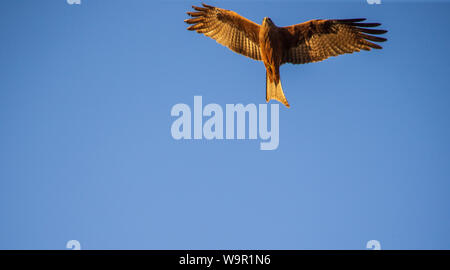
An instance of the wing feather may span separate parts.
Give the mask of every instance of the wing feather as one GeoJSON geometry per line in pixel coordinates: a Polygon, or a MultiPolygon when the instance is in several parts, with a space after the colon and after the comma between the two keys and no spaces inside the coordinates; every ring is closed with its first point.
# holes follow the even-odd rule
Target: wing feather
{"type": "Polygon", "coordinates": [[[366,19],[346,19],[344,20],[313,20],[299,24],[286,27],[279,28],[285,45],[285,52],[283,58],[283,63],[301,64],[320,61],[327,59],[328,57],[335,56],[347,53],[359,52],[361,50],[382,49],[382,47],[374,42],[385,42],[386,38],[374,36],[386,33],[386,30],[374,29],[369,29],[382,25],[378,23],[361,23],[366,19]]]}
{"type": "Polygon", "coordinates": [[[186,23],[191,24],[187,29],[192,31],[196,31],[215,40],[219,43],[229,48],[233,51],[256,60],[262,60],[261,55],[258,38],[260,26],[232,11],[222,9],[204,4],[203,7],[192,6],[196,12],[187,12],[192,18],[185,20],[186,23]]]}

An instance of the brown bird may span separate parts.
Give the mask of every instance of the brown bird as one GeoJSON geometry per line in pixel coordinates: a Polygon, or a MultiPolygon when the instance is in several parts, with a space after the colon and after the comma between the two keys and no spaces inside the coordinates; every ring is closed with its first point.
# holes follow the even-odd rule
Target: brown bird
{"type": "Polygon", "coordinates": [[[277,100],[289,108],[290,106],[283,92],[280,79],[280,66],[286,63],[299,64],[322,61],[331,56],[335,56],[347,53],[359,52],[361,50],[382,49],[382,47],[372,42],[385,42],[386,38],[372,36],[386,33],[386,30],[374,29],[369,28],[380,26],[380,23],[360,23],[366,19],[320,20],[312,20],[302,23],[285,27],[277,27],[268,16],[263,19],[262,25],[257,24],[232,11],[203,4],[203,7],[192,6],[196,12],[187,12],[192,18],[185,20],[186,23],[191,24],[187,29],[196,31],[214,39],[221,44],[240,54],[256,60],[263,61],[266,68],[266,101],[273,99],[277,100]]]}

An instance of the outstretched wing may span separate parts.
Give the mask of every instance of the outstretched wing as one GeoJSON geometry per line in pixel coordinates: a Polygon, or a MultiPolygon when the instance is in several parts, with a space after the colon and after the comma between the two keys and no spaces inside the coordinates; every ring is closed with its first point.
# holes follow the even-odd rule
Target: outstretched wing
{"type": "Polygon", "coordinates": [[[227,47],[236,52],[256,60],[261,60],[261,55],[258,38],[260,26],[232,11],[222,9],[204,4],[203,7],[192,6],[197,12],[186,12],[193,18],[185,20],[185,22],[192,25],[187,28],[189,30],[194,30],[214,39],[219,43],[227,47]]]}
{"type": "Polygon", "coordinates": [[[382,47],[372,42],[383,42],[387,40],[381,37],[373,36],[386,33],[386,30],[372,29],[370,28],[382,25],[378,23],[360,23],[366,19],[349,19],[345,20],[313,20],[303,23],[286,27],[279,28],[285,45],[285,51],[283,57],[283,63],[301,64],[320,61],[324,60],[331,56],[335,56],[347,53],[359,52],[361,50],[370,50],[371,48],[382,49],[382,47]]]}

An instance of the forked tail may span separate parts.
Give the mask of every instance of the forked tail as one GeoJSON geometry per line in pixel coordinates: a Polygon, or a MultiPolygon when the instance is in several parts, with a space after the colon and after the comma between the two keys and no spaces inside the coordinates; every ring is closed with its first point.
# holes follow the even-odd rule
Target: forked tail
{"type": "Polygon", "coordinates": [[[278,81],[278,83],[275,83],[275,80],[271,82],[268,75],[266,71],[266,102],[268,102],[272,99],[276,100],[280,102],[289,108],[290,106],[286,98],[282,89],[281,80],[278,81]]]}

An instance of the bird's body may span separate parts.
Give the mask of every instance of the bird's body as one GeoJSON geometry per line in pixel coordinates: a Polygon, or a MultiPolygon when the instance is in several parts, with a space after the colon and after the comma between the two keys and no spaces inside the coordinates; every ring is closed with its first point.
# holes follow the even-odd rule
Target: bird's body
{"type": "Polygon", "coordinates": [[[387,39],[366,34],[382,34],[388,31],[369,28],[381,25],[377,23],[360,23],[363,19],[331,20],[312,20],[307,22],[286,27],[277,27],[270,18],[264,18],[261,26],[231,11],[222,9],[203,4],[203,7],[192,6],[198,12],[187,12],[192,18],[184,21],[191,25],[187,30],[194,30],[214,39],[219,43],[236,52],[258,61],[262,61],[266,68],[266,101],[274,99],[279,101],[288,107],[290,106],[286,99],[281,86],[280,73],[280,66],[285,63],[300,64],[321,61],[331,56],[336,56],[341,54],[357,52],[361,50],[380,49],[382,47],[369,41],[382,42],[387,39]]]}
{"type": "Polygon", "coordinates": [[[260,28],[259,35],[259,45],[261,49],[261,57],[264,64],[267,70],[270,81],[278,81],[277,78],[279,79],[279,72],[277,72],[282,62],[282,58],[281,57],[283,49],[281,45],[280,40],[279,34],[275,26],[268,24],[265,20],[260,28]]]}
{"type": "Polygon", "coordinates": [[[266,100],[275,99],[283,103],[288,107],[290,106],[285,97],[281,86],[280,75],[280,67],[282,64],[282,57],[284,49],[282,39],[277,27],[272,22],[269,18],[265,18],[259,30],[259,45],[261,49],[261,57],[266,69],[266,100]]]}

